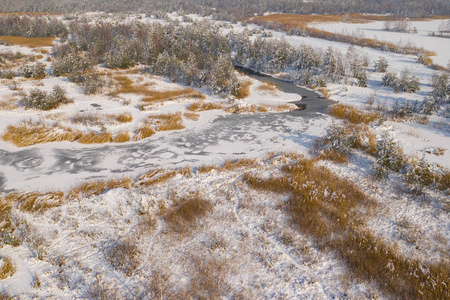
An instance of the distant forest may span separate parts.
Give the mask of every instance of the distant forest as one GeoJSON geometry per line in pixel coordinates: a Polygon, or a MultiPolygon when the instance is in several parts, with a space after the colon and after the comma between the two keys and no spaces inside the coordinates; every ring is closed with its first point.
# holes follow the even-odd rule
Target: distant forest
{"type": "Polygon", "coordinates": [[[17,12],[22,11],[67,13],[93,11],[124,12],[122,13],[137,12],[142,13],[169,12],[196,13],[204,15],[214,15],[217,19],[228,20],[234,20],[263,13],[267,11],[302,14],[338,14],[355,12],[383,14],[389,13],[409,17],[427,17],[433,15],[450,15],[450,1],[445,0],[318,0],[304,2],[300,0],[126,0],[55,0],[0,0],[0,12],[17,12]]]}

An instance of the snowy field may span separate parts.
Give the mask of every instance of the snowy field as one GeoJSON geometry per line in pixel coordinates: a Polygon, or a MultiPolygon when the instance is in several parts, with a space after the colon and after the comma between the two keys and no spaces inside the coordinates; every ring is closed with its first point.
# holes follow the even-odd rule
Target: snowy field
{"type": "MultiPolygon", "coordinates": [[[[199,100],[186,94],[148,105],[140,94],[120,92],[125,77],[134,86],[154,93],[180,91],[188,88],[143,71],[139,66],[130,70],[99,69],[107,84],[102,94],[88,96],[64,77],[50,77],[49,47],[39,51],[24,47],[0,45],[0,52],[20,52],[27,55],[43,54],[38,60],[46,65],[48,77],[40,80],[15,77],[16,89],[12,89],[13,80],[0,80],[0,101],[10,101],[15,105],[0,109],[0,135],[10,126],[29,120],[85,132],[129,133],[131,139],[122,143],[86,144],[64,141],[17,147],[6,141],[0,140],[0,196],[9,196],[20,205],[9,208],[1,197],[0,221],[15,228],[14,233],[2,232],[0,253],[2,273],[9,258],[15,272],[0,280],[0,298],[7,295],[21,299],[187,299],[191,297],[208,299],[391,299],[376,283],[351,276],[348,265],[332,251],[296,226],[287,211],[292,191],[284,192],[261,191],[246,184],[244,177],[249,174],[267,180],[284,178],[287,166],[295,168],[302,157],[310,157],[316,141],[325,134],[328,126],[342,122],[323,112],[295,111],[295,106],[289,102],[299,100],[299,95],[284,92],[240,73],[238,78],[249,83],[249,95],[241,99],[212,95],[207,89],[194,89],[203,96],[202,103],[216,104],[215,109],[192,111],[188,108],[199,100]],[[25,109],[19,99],[35,87],[50,93],[55,85],[63,86],[72,102],[48,111],[25,109]],[[137,132],[150,117],[177,113],[184,127],[177,130],[161,131],[142,139],[137,132]],[[185,219],[181,218],[185,203],[200,199],[201,203],[194,207],[185,219]],[[94,124],[74,122],[81,114],[93,119],[94,124]],[[129,122],[117,122],[117,116],[125,114],[133,116],[129,122]]],[[[369,232],[376,241],[392,247],[398,256],[428,264],[448,264],[450,239],[450,203],[445,192],[427,189],[420,194],[414,194],[399,173],[391,174],[388,180],[374,180],[373,171],[376,158],[354,150],[347,165],[321,160],[314,163],[357,187],[373,205],[374,209],[357,206],[342,217],[354,220],[356,233],[369,232]]],[[[330,99],[366,111],[368,99],[373,99],[376,105],[392,108],[396,102],[421,102],[432,90],[430,82],[434,71],[418,63],[416,57],[357,47],[356,52],[369,58],[368,88],[343,83],[328,84],[330,99]],[[372,65],[382,56],[389,62],[389,70],[399,73],[406,67],[420,79],[421,89],[415,93],[394,93],[392,88],[381,86],[382,73],[375,72],[372,65]]],[[[441,116],[430,116],[427,125],[409,121],[374,122],[369,126],[378,139],[387,132],[410,157],[423,158],[435,168],[450,168],[450,120],[441,116]]],[[[405,43],[411,37],[411,42],[437,53],[434,62],[445,65],[450,58],[448,39],[427,37],[427,30],[436,30],[440,21],[413,22],[420,32],[414,36],[381,31],[382,22],[363,24],[315,24],[327,31],[363,31],[365,36],[405,43]]],[[[344,56],[350,45],[306,37],[291,36],[270,30],[273,39],[283,39],[297,48],[304,43],[323,51],[330,46],[344,56]]],[[[257,25],[226,24],[222,32],[260,29],[257,25]]],[[[334,192],[325,188],[324,195],[331,200],[318,210],[326,215],[336,201],[334,192]]],[[[421,266],[416,272],[427,275],[427,269],[421,266]]],[[[381,272],[391,272],[391,261],[381,272]]],[[[293,178],[288,178],[293,190],[297,188],[293,178]]],[[[153,18],[140,18],[145,22],[158,22],[153,18]]],[[[172,13],[171,18],[183,19],[172,13]]]]}
{"type": "Polygon", "coordinates": [[[388,31],[384,30],[384,22],[379,21],[363,24],[341,23],[313,23],[309,26],[334,33],[349,35],[352,35],[389,42],[399,45],[405,46],[409,44],[413,47],[422,48],[436,53],[436,55],[432,57],[434,63],[446,67],[449,62],[450,64],[450,38],[446,38],[435,36],[430,36],[433,32],[437,33],[439,27],[442,22],[446,22],[449,20],[431,20],[427,21],[411,21],[411,28],[417,28],[417,33],[405,33],[388,31]]]}

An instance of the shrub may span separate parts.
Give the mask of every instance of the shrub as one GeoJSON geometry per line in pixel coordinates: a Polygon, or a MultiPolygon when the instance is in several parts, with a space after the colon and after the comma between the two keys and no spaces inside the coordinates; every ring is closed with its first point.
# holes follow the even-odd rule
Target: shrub
{"type": "Polygon", "coordinates": [[[22,101],[26,108],[33,108],[43,110],[48,110],[56,108],[61,104],[65,104],[67,103],[74,102],[66,97],[66,93],[65,89],[57,85],[53,87],[53,90],[50,95],[43,91],[37,88],[31,90],[29,95],[24,97],[22,101]]]}
{"type": "Polygon", "coordinates": [[[403,166],[405,162],[403,152],[394,139],[386,134],[384,134],[381,139],[376,146],[376,154],[377,160],[375,166],[375,175],[380,178],[387,177],[387,170],[391,170],[396,172],[400,171],[403,166]]]}
{"type": "Polygon", "coordinates": [[[419,78],[416,76],[412,75],[408,69],[403,69],[405,70],[402,70],[400,78],[398,82],[397,83],[397,89],[408,93],[412,93],[417,91],[420,90],[420,85],[419,78]]]}
{"type": "Polygon", "coordinates": [[[8,257],[2,256],[1,259],[2,264],[0,268],[0,279],[4,279],[13,275],[14,274],[16,269],[15,268],[13,264],[11,259],[8,257]]]}
{"type": "Polygon", "coordinates": [[[45,77],[46,75],[45,70],[45,66],[42,62],[38,62],[35,64],[30,66],[30,65],[23,64],[18,70],[19,74],[26,78],[32,78],[41,79],[45,77]]]}
{"type": "Polygon", "coordinates": [[[128,239],[121,239],[111,246],[108,250],[107,255],[107,259],[116,270],[122,272],[128,276],[132,275],[139,265],[140,262],[138,257],[139,251],[135,241],[128,239]]]}
{"type": "Polygon", "coordinates": [[[374,67],[375,69],[375,71],[384,73],[385,72],[386,72],[389,65],[387,60],[382,56],[380,56],[378,61],[376,62],[374,67]]]}
{"type": "Polygon", "coordinates": [[[387,71],[383,77],[382,78],[382,85],[388,87],[396,87],[398,82],[398,77],[397,73],[393,72],[387,71]]]}
{"type": "Polygon", "coordinates": [[[212,210],[213,206],[209,201],[202,198],[197,192],[196,194],[190,195],[189,197],[177,199],[172,207],[170,207],[164,217],[164,219],[168,225],[170,229],[178,233],[185,233],[190,231],[195,228],[199,225],[198,221],[208,213],[212,210]]]}
{"type": "Polygon", "coordinates": [[[435,182],[436,176],[435,176],[431,166],[422,158],[421,160],[417,161],[414,160],[407,164],[405,177],[408,182],[414,185],[414,190],[417,192],[421,192],[425,186],[429,186],[435,182]]]}

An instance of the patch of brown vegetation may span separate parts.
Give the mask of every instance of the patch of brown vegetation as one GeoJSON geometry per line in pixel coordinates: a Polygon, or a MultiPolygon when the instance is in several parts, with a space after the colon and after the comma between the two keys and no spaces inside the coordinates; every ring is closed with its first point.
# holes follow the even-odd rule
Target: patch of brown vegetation
{"type": "Polygon", "coordinates": [[[403,257],[395,247],[390,245],[373,235],[368,229],[364,229],[364,214],[360,212],[375,213],[376,203],[352,183],[333,174],[327,168],[314,166],[314,161],[301,158],[283,167],[284,176],[278,178],[262,179],[248,174],[244,174],[244,183],[255,189],[277,193],[292,193],[285,208],[286,213],[290,216],[293,224],[296,228],[314,239],[315,245],[320,250],[332,252],[346,263],[353,278],[377,283],[383,292],[395,298],[422,299],[443,299],[449,296],[448,282],[450,266],[444,261],[435,264],[431,263],[426,265],[422,262],[415,259],[403,257]]]}
{"type": "Polygon", "coordinates": [[[217,103],[210,102],[196,101],[188,106],[187,109],[187,110],[192,111],[205,111],[209,110],[222,109],[223,107],[221,104],[217,103]]]}
{"type": "Polygon", "coordinates": [[[59,206],[65,202],[64,192],[59,192],[54,191],[46,193],[35,192],[25,193],[18,193],[16,192],[5,195],[5,200],[10,203],[15,203],[18,209],[22,211],[32,213],[43,212],[53,207],[59,206]]]}
{"type": "Polygon", "coordinates": [[[122,143],[130,141],[130,136],[129,132],[125,131],[127,132],[120,132],[116,134],[112,141],[114,143],[122,143]]]}
{"type": "Polygon", "coordinates": [[[55,40],[55,38],[53,37],[28,37],[6,36],[0,36],[0,40],[2,40],[8,43],[16,45],[24,46],[32,48],[45,47],[52,47],[55,40]]]}
{"type": "Polygon", "coordinates": [[[145,124],[145,125],[140,127],[134,131],[134,135],[133,140],[135,141],[139,140],[144,139],[151,136],[155,134],[156,132],[149,124],[145,124]]]}
{"type": "Polygon", "coordinates": [[[0,274],[0,279],[5,279],[12,276],[15,272],[16,270],[12,262],[11,258],[3,256],[0,259],[1,259],[0,274]]]}
{"type": "Polygon", "coordinates": [[[102,132],[98,133],[92,132],[87,133],[89,134],[82,134],[80,138],[78,140],[79,143],[86,144],[97,144],[108,143],[112,142],[113,138],[112,139],[112,134],[108,132],[102,132]]]}
{"type": "Polygon", "coordinates": [[[174,100],[180,98],[193,98],[204,99],[205,95],[199,92],[198,92],[191,88],[185,88],[185,89],[169,91],[149,91],[145,93],[145,97],[141,100],[144,102],[149,103],[154,102],[158,102],[174,100]]]}
{"type": "Polygon", "coordinates": [[[83,135],[82,132],[56,124],[48,126],[41,122],[23,121],[16,125],[9,125],[2,136],[3,141],[14,143],[13,144],[18,147],[23,147],[43,143],[63,141],[68,141],[72,142],[78,139],[83,135]]]}
{"type": "Polygon", "coordinates": [[[124,177],[120,178],[113,178],[108,180],[100,179],[85,182],[78,185],[72,188],[67,194],[67,198],[72,199],[79,199],[82,197],[88,198],[92,196],[102,194],[106,190],[118,188],[123,188],[127,189],[132,186],[133,180],[129,177],[124,177]]]}
{"type": "Polygon", "coordinates": [[[133,117],[131,113],[124,113],[122,114],[117,116],[116,119],[118,121],[122,123],[127,123],[132,121],[133,119],[133,117]]]}
{"type": "Polygon", "coordinates": [[[258,90],[263,91],[265,91],[273,93],[280,89],[278,87],[275,83],[273,83],[268,81],[264,81],[264,83],[258,87],[258,90]]]}
{"type": "Polygon", "coordinates": [[[17,108],[18,108],[17,103],[17,101],[14,96],[10,96],[12,97],[3,97],[7,99],[3,100],[1,100],[0,103],[0,110],[6,110],[4,111],[13,110],[17,108]]]}
{"type": "Polygon", "coordinates": [[[198,113],[186,111],[183,115],[188,119],[192,120],[193,121],[198,121],[200,116],[198,113]]]}
{"type": "Polygon", "coordinates": [[[334,104],[328,108],[328,113],[334,117],[346,120],[354,124],[368,124],[376,119],[380,118],[380,115],[373,112],[366,113],[366,112],[357,109],[350,106],[345,105],[341,104],[334,104]]]}
{"type": "Polygon", "coordinates": [[[197,192],[193,194],[186,197],[175,198],[172,206],[168,208],[163,217],[168,226],[170,230],[182,234],[190,232],[194,229],[200,225],[198,221],[202,219],[205,215],[213,209],[213,205],[209,201],[202,198],[197,192]]]}
{"type": "Polygon", "coordinates": [[[249,96],[250,96],[250,88],[251,84],[252,84],[250,80],[247,80],[239,82],[239,87],[232,93],[235,97],[239,99],[243,99],[249,96]]]}
{"type": "Polygon", "coordinates": [[[166,131],[183,129],[184,127],[181,112],[174,114],[169,113],[167,114],[152,115],[148,117],[147,121],[153,125],[156,131],[166,131]]]}

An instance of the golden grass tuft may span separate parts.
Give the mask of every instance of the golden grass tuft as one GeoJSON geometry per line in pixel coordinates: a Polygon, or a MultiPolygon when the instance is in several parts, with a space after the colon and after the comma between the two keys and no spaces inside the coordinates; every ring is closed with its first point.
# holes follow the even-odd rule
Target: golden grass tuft
{"type": "Polygon", "coordinates": [[[250,88],[251,84],[252,84],[250,80],[244,80],[246,81],[241,81],[239,85],[239,88],[234,91],[233,94],[236,98],[241,99],[243,99],[249,96],[250,96],[250,88]]]}
{"type": "Polygon", "coordinates": [[[321,92],[324,98],[327,99],[330,97],[330,92],[327,88],[323,87],[321,87],[317,90],[320,92],[321,92]]]}
{"type": "Polygon", "coordinates": [[[177,175],[177,171],[171,170],[163,170],[157,169],[148,172],[142,175],[137,179],[136,183],[137,184],[135,185],[148,187],[149,186],[161,183],[163,183],[176,176],[177,175]]]}
{"type": "Polygon", "coordinates": [[[22,211],[31,213],[44,212],[49,209],[55,207],[59,206],[65,202],[64,192],[50,192],[46,193],[32,192],[29,193],[11,193],[5,196],[5,200],[11,203],[17,203],[18,209],[22,211]]]}
{"type": "Polygon", "coordinates": [[[367,113],[347,105],[339,104],[334,104],[328,108],[328,113],[337,118],[343,119],[348,121],[354,124],[368,124],[376,119],[380,118],[380,115],[372,112],[367,113]]]}
{"type": "Polygon", "coordinates": [[[327,150],[320,151],[318,156],[317,159],[324,160],[329,160],[335,162],[335,163],[346,164],[348,163],[348,157],[346,153],[337,151],[336,149],[325,149],[327,150]]]}
{"type": "Polygon", "coordinates": [[[122,143],[130,141],[130,135],[128,131],[124,132],[120,132],[116,134],[112,141],[114,143],[122,143]]]}
{"type": "Polygon", "coordinates": [[[53,42],[55,41],[55,37],[27,37],[7,36],[0,36],[0,40],[16,45],[24,46],[32,48],[45,47],[49,47],[53,46],[53,42]]]}
{"type": "Polygon", "coordinates": [[[144,139],[151,136],[155,134],[157,132],[148,124],[145,125],[140,127],[134,131],[134,135],[133,140],[135,141],[139,140],[144,139]]]}
{"type": "Polygon", "coordinates": [[[286,103],[287,104],[283,104],[273,107],[273,110],[276,111],[280,112],[283,111],[292,111],[297,109],[297,108],[294,104],[290,104],[286,103]]]}
{"type": "Polygon", "coordinates": [[[195,193],[186,197],[182,197],[175,200],[173,205],[167,209],[167,211],[163,217],[169,228],[173,231],[181,234],[190,232],[195,229],[200,225],[198,221],[205,217],[208,212],[212,211],[213,205],[209,201],[202,198],[199,193],[195,193]]]}
{"type": "Polygon", "coordinates": [[[234,170],[240,168],[250,168],[258,166],[258,159],[247,159],[244,158],[240,159],[226,160],[223,165],[221,169],[224,170],[234,170]]]}
{"type": "Polygon", "coordinates": [[[80,138],[78,140],[79,143],[86,144],[97,144],[108,143],[112,142],[113,138],[112,139],[112,134],[108,132],[102,132],[98,133],[90,132],[87,134],[82,134],[80,138]]]}
{"type": "Polygon", "coordinates": [[[227,108],[226,111],[230,113],[253,113],[257,111],[257,106],[253,105],[246,105],[236,104],[238,105],[233,105],[227,108]]]}
{"type": "Polygon", "coordinates": [[[2,137],[4,141],[13,143],[16,147],[23,147],[37,144],[53,142],[68,141],[72,142],[78,139],[82,136],[81,132],[67,127],[63,127],[56,124],[51,126],[47,126],[41,122],[23,121],[16,125],[9,125],[2,137]]]}
{"type": "Polygon", "coordinates": [[[222,109],[223,107],[221,104],[217,103],[210,102],[196,101],[188,106],[187,109],[187,110],[192,111],[205,111],[209,110],[222,109]]]}
{"type": "Polygon", "coordinates": [[[3,256],[2,255],[1,260],[0,275],[0,279],[5,279],[12,276],[14,274],[16,270],[11,259],[11,258],[3,256]]]}
{"type": "Polygon", "coordinates": [[[169,114],[165,114],[153,115],[148,117],[148,121],[156,128],[156,131],[166,131],[183,129],[184,127],[181,112],[179,112],[175,114],[167,113],[169,114]]]}
{"type": "Polygon", "coordinates": [[[381,290],[393,298],[424,299],[443,299],[449,296],[448,282],[450,266],[448,261],[426,264],[413,258],[405,258],[396,248],[377,238],[368,229],[362,230],[364,226],[365,213],[370,214],[376,212],[376,203],[348,180],[340,178],[324,167],[318,167],[314,165],[314,161],[300,158],[283,167],[284,176],[278,178],[262,179],[245,173],[243,181],[254,189],[279,193],[290,193],[291,195],[284,209],[297,229],[311,237],[319,250],[331,251],[346,263],[352,278],[377,283],[381,290]]]}
{"type": "Polygon", "coordinates": [[[118,121],[122,123],[127,123],[132,121],[133,119],[133,117],[131,113],[124,113],[122,114],[117,116],[116,119],[118,121]]]}
{"type": "Polygon", "coordinates": [[[274,93],[278,90],[279,90],[278,86],[274,83],[268,81],[264,81],[264,83],[258,87],[258,88],[259,91],[263,91],[267,92],[274,93]]]}
{"type": "Polygon", "coordinates": [[[170,91],[148,91],[145,93],[145,97],[141,100],[146,103],[153,102],[160,102],[169,100],[173,100],[179,98],[193,98],[204,99],[205,95],[199,92],[198,92],[191,88],[185,88],[185,89],[170,91]]]}
{"type": "Polygon", "coordinates": [[[198,113],[186,111],[183,115],[188,119],[195,121],[198,121],[200,116],[198,113]]]}
{"type": "Polygon", "coordinates": [[[258,112],[267,112],[268,110],[268,106],[264,105],[260,105],[259,107],[258,105],[258,109],[257,107],[258,112]]]}
{"type": "Polygon", "coordinates": [[[106,190],[118,188],[123,188],[127,189],[131,188],[133,181],[130,177],[124,177],[116,179],[114,178],[108,180],[100,179],[85,182],[78,185],[70,189],[67,197],[70,199],[80,199],[83,195],[83,197],[88,198],[92,196],[102,194],[106,190]]]}
{"type": "Polygon", "coordinates": [[[5,100],[1,100],[0,103],[0,110],[4,110],[6,111],[13,110],[19,107],[17,105],[17,99],[16,101],[14,97],[4,97],[8,99],[5,100]]]}
{"type": "Polygon", "coordinates": [[[0,196],[0,230],[3,231],[7,231],[11,226],[11,215],[12,203],[4,198],[0,196]]]}

